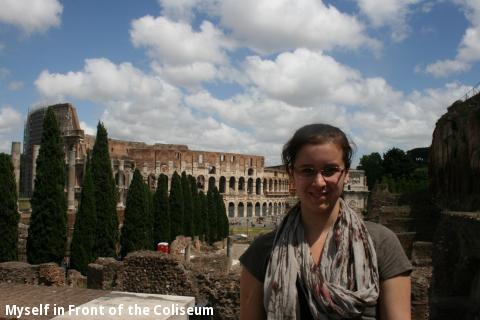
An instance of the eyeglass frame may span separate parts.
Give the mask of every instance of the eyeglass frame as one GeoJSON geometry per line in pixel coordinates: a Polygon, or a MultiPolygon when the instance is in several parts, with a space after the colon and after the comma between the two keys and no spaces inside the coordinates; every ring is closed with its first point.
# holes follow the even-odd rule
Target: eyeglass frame
{"type": "Polygon", "coordinates": [[[319,173],[325,181],[335,181],[335,177],[338,173],[338,177],[337,181],[339,180],[342,174],[346,171],[348,171],[349,170],[344,167],[332,166],[326,166],[326,167],[319,170],[318,170],[313,167],[309,166],[301,167],[305,169],[313,169],[313,171],[311,175],[307,175],[300,173],[299,172],[299,168],[294,168],[296,167],[292,166],[292,172],[297,174],[300,178],[307,180],[312,180],[316,178],[319,173]],[[329,176],[325,174],[325,170],[328,169],[332,169],[334,168],[336,172],[329,176]]]}

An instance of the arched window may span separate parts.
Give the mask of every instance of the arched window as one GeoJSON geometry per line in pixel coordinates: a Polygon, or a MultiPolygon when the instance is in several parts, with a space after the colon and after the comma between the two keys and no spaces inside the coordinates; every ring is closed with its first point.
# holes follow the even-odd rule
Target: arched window
{"type": "Polygon", "coordinates": [[[237,207],[238,213],[238,217],[244,217],[244,205],[241,201],[238,205],[238,209],[237,207]]]}
{"type": "Polygon", "coordinates": [[[225,193],[226,189],[226,178],[223,176],[222,176],[219,181],[219,192],[221,193],[225,193]]]}
{"type": "Polygon", "coordinates": [[[254,179],[250,178],[248,180],[247,188],[247,192],[248,194],[252,194],[253,192],[253,180],[254,179]]]}
{"type": "Polygon", "coordinates": [[[213,190],[215,186],[216,181],[214,177],[210,177],[208,183],[208,190],[213,190]]]}
{"type": "Polygon", "coordinates": [[[248,171],[248,175],[250,176],[254,174],[254,169],[253,168],[249,168],[248,171]]]}
{"type": "Polygon", "coordinates": [[[263,203],[262,208],[262,216],[266,216],[267,214],[267,204],[265,203],[263,203]]]}
{"type": "Polygon", "coordinates": [[[233,218],[234,216],[235,210],[235,206],[233,202],[230,202],[228,206],[228,216],[229,218],[233,218]]]}
{"type": "Polygon", "coordinates": [[[261,214],[261,209],[260,204],[258,201],[255,205],[255,216],[259,217],[261,214]]]}
{"type": "Polygon", "coordinates": [[[239,180],[238,187],[238,191],[245,191],[245,181],[244,177],[240,177],[239,180]]]}
{"type": "Polygon", "coordinates": [[[235,177],[232,176],[229,181],[229,188],[230,192],[234,191],[235,189],[235,183],[236,185],[235,177]]]}
{"type": "Polygon", "coordinates": [[[253,215],[253,206],[251,202],[248,202],[247,205],[247,217],[252,217],[253,215]]]}
{"type": "Polygon", "coordinates": [[[197,188],[200,190],[204,191],[205,189],[205,177],[203,175],[199,175],[197,178],[197,188]]]}
{"type": "Polygon", "coordinates": [[[262,179],[258,178],[256,180],[256,194],[259,195],[261,194],[261,180],[262,179]]]}

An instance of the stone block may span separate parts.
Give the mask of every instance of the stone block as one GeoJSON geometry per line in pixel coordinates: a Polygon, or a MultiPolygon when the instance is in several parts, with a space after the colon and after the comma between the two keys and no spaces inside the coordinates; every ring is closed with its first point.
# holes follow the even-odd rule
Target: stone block
{"type": "Polygon", "coordinates": [[[71,287],[78,288],[87,288],[87,277],[82,275],[80,272],[74,269],[71,269],[67,271],[67,285],[71,287]]]}
{"type": "Polygon", "coordinates": [[[23,262],[12,261],[10,262],[6,262],[0,263],[0,282],[4,282],[26,284],[38,284],[38,265],[31,265],[27,263],[23,262]]]}
{"type": "Polygon", "coordinates": [[[64,286],[66,282],[65,274],[65,270],[57,265],[56,263],[46,263],[38,265],[38,270],[39,284],[50,286],[64,286]]]}

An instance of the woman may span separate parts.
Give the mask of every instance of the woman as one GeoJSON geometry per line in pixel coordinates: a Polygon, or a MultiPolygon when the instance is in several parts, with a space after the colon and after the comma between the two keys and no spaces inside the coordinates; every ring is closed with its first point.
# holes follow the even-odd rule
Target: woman
{"type": "Polygon", "coordinates": [[[240,259],[243,266],[241,278],[241,319],[410,319],[410,274],[412,267],[394,233],[381,225],[362,221],[347,205],[340,196],[347,181],[352,155],[352,149],[344,133],[338,128],[324,124],[312,124],[300,128],[283,148],[282,159],[294,184],[299,201],[288,213],[277,230],[256,239],[240,259]]]}

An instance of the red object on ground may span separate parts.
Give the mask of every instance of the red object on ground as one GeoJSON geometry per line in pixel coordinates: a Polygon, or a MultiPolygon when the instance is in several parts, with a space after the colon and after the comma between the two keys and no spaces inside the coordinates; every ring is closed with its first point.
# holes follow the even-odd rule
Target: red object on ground
{"type": "Polygon", "coordinates": [[[162,252],[168,254],[169,252],[169,244],[166,242],[159,242],[157,245],[157,251],[162,252]]]}

